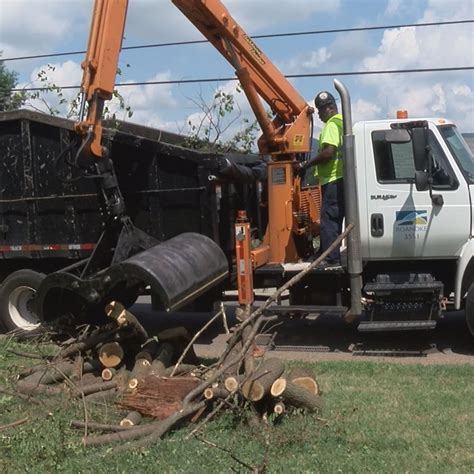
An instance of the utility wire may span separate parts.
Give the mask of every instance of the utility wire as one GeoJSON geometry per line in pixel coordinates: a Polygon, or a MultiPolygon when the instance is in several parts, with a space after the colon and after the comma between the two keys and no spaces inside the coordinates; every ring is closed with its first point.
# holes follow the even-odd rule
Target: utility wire
{"type": "MultiPolygon", "coordinates": [[[[474,19],[458,20],[440,22],[415,23],[365,27],[344,28],[295,32],[253,35],[252,39],[287,37],[336,33],[367,31],[401,28],[438,26],[474,23],[474,19]]],[[[186,41],[146,44],[122,47],[122,51],[129,50],[175,46],[202,44],[209,42],[206,40],[192,40],[186,41]]],[[[41,54],[6,58],[0,58],[0,61],[12,61],[64,56],[83,55],[87,51],[72,51],[65,52],[41,54]]]]}
{"type": "MultiPolygon", "coordinates": [[[[442,72],[449,72],[474,70],[474,66],[467,66],[465,67],[427,68],[415,69],[384,70],[366,71],[327,72],[323,73],[291,74],[285,75],[286,79],[301,78],[329,77],[364,75],[398,74],[415,73],[442,72]]],[[[153,81],[118,83],[114,87],[142,86],[147,85],[160,85],[183,84],[199,83],[220,82],[235,81],[239,80],[235,77],[205,78],[173,80],[153,81]]],[[[17,88],[9,89],[10,92],[42,91],[51,89],[48,87],[31,87],[29,88],[17,88]]],[[[59,89],[79,89],[80,85],[69,85],[67,86],[55,86],[59,89]]]]}

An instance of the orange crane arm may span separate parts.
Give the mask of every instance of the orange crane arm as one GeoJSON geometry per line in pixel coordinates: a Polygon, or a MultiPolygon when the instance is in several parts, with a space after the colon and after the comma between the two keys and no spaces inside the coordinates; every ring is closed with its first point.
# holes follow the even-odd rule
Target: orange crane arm
{"type": "Polygon", "coordinates": [[[117,71],[119,55],[122,43],[127,12],[128,0],[95,0],[86,57],[81,65],[84,71],[81,86],[81,104],[79,114],[79,120],[76,124],[76,130],[83,138],[83,143],[86,142],[91,154],[98,158],[104,156],[101,144],[102,132],[102,117],[104,102],[112,98],[117,71]]]}
{"type": "MultiPolygon", "coordinates": [[[[272,153],[275,159],[292,159],[296,154],[309,152],[310,147],[312,116],[313,110],[233,18],[220,0],[171,0],[183,13],[233,66],[263,133],[259,143],[261,153],[272,153]],[[269,105],[274,115],[273,120],[269,118],[260,98],[269,105]]],[[[128,0],[95,0],[86,58],[82,65],[84,71],[81,87],[81,104],[79,118],[76,129],[94,157],[100,158],[103,154],[101,143],[102,133],[102,117],[104,102],[112,97],[127,13],[128,0]]]]}
{"type": "MultiPolygon", "coordinates": [[[[313,110],[283,75],[264,54],[230,14],[220,0],[171,0],[232,65],[264,134],[259,142],[260,151],[274,155],[290,155],[297,153],[304,153],[310,150],[311,127],[313,110]],[[274,120],[269,119],[261,101],[260,97],[269,105],[275,116],[274,120]]],[[[286,157],[278,156],[278,160],[286,157]]]]}

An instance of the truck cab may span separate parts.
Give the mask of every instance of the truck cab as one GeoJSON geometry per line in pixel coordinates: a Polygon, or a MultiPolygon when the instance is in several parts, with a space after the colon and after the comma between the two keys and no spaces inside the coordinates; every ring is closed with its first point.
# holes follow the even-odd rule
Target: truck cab
{"type": "Polygon", "coordinates": [[[441,294],[451,299],[455,309],[461,308],[468,292],[474,283],[474,226],[473,222],[474,200],[474,160],[471,152],[454,123],[444,119],[400,120],[363,121],[354,125],[356,170],[359,207],[361,242],[361,253],[364,264],[364,281],[380,282],[394,281],[393,275],[406,274],[402,284],[407,285],[411,278],[416,285],[426,278],[443,286],[441,294]],[[426,171],[417,169],[417,144],[411,139],[397,142],[387,138],[389,131],[423,122],[426,131],[424,147],[427,152],[426,171]],[[422,186],[418,181],[420,171],[427,178],[422,186]]]}

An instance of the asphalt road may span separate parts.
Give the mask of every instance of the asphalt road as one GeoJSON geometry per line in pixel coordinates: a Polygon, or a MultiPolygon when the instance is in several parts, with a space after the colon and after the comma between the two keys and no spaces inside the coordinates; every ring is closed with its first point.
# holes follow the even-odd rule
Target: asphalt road
{"type": "MultiPolygon", "coordinates": [[[[287,359],[311,361],[330,360],[381,360],[393,362],[430,364],[435,363],[463,363],[474,364],[474,338],[470,336],[462,312],[448,312],[434,330],[426,331],[379,333],[362,334],[357,331],[356,324],[348,325],[339,317],[332,315],[312,315],[306,318],[282,318],[272,325],[277,333],[270,351],[272,356],[287,359]]],[[[212,317],[214,313],[176,313],[172,314],[152,312],[148,297],[141,297],[131,310],[151,333],[168,327],[185,326],[193,335],[212,317]]],[[[222,321],[217,321],[196,341],[195,350],[199,356],[213,358],[218,356],[224,348],[227,338],[222,321]]],[[[236,323],[234,315],[235,304],[225,304],[229,328],[236,323]]],[[[268,337],[261,336],[257,341],[263,345],[268,343],[268,337]]]]}

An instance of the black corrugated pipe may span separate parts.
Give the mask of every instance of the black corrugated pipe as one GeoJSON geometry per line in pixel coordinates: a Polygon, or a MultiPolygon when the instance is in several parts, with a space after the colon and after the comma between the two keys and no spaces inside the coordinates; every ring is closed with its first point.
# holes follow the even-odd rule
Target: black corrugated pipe
{"type": "Polygon", "coordinates": [[[347,266],[350,280],[351,302],[351,306],[347,315],[349,319],[362,313],[362,305],[361,301],[362,291],[362,270],[360,226],[356,177],[356,165],[354,147],[354,137],[352,129],[352,125],[351,102],[349,93],[345,85],[340,81],[335,78],[334,85],[341,98],[344,132],[343,145],[344,167],[345,218],[346,223],[353,223],[354,227],[347,237],[347,266]]]}

